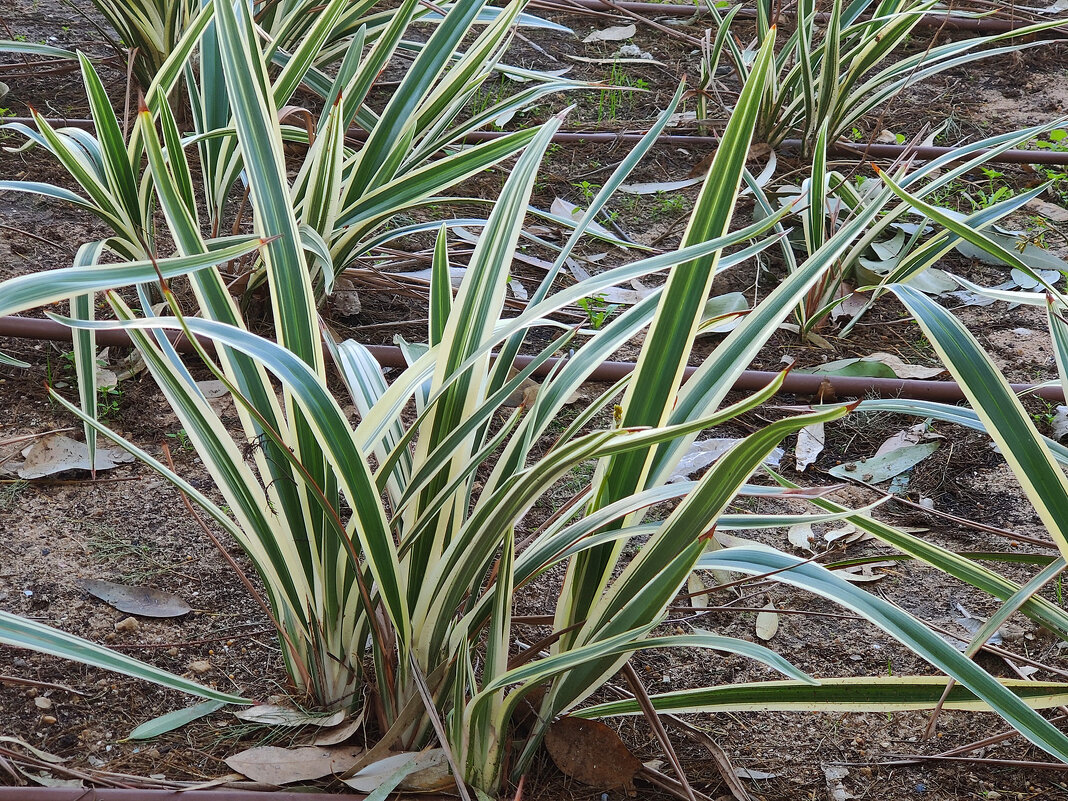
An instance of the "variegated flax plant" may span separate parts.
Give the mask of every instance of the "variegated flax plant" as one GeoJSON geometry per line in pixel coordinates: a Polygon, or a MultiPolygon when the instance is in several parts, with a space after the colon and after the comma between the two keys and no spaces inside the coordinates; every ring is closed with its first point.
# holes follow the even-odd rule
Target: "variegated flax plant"
{"type": "MultiPolygon", "coordinates": [[[[938,0],[840,0],[821,4],[813,0],[798,0],[790,13],[791,31],[778,52],[756,123],[755,141],[777,147],[785,138],[800,137],[805,156],[813,154],[821,128],[832,143],[847,135],[860,120],[906,88],[939,72],[983,59],[1041,45],[1043,40],[1026,38],[1062,23],[1052,20],[997,34],[967,37],[898,57],[923,15],[941,10],[938,0]]],[[[714,77],[725,54],[735,74],[744,78],[752,70],[752,53],[769,38],[782,4],[776,0],[757,0],[746,7],[756,6],[756,36],[748,48],[739,43],[731,29],[741,5],[733,6],[725,15],[716,0],[705,0],[705,5],[717,24],[715,35],[707,38],[702,68],[704,86],[698,108],[698,118],[707,118],[707,105],[719,92],[714,77]]]]}
{"type": "MultiPolygon", "coordinates": [[[[863,615],[960,683],[944,699],[949,708],[992,708],[1048,752],[1068,760],[1068,739],[1031,708],[1068,702],[1068,685],[996,680],[917,619],[816,565],[763,546],[719,547],[715,528],[793,524],[798,516],[728,516],[725,509],[740,494],[799,497],[794,491],[749,482],[775,444],[806,425],[839,419],[849,407],[835,406],[777,420],[740,441],[697,481],[666,482],[698,434],[759,406],[777,390],[781,378],[748,398],[724,405],[735,379],[828,267],[873,220],[881,204],[870,204],[831,236],[740,322],[684,386],[682,378],[714,278],[775,242],[776,214],[739,230],[730,227],[752,137],[773,64],[773,37],[758,52],[678,250],[629,261],[557,292],[555,278],[595,216],[667,124],[682,91],[593,199],[521,315],[505,316],[505,292],[540,161],[563,116],[511,138],[501,151],[466,149],[435,163],[435,170],[459,176],[519,152],[455,292],[451,284],[448,225],[436,226],[426,343],[407,347],[411,362],[390,384],[363,344],[335,340],[317,313],[317,289],[355,245],[348,229],[378,220],[392,198],[426,196],[428,173],[403,170],[443,112],[439,94],[393,95],[361,151],[346,151],[341,134],[363,100],[361,58],[344,61],[305,164],[290,182],[278,109],[315,62],[298,48],[273,82],[268,71],[270,43],[260,39],[246,3],[216,5],[201,33],[211,40],[221,79],[216,126],[184,141],[161,91],[148,93],[131,144],[104,130],[93,159],[69,161],[89,199],[40,187],[114,221],[115,240],[101,245],[123,255],[123,264],[101,266],[86,250],[75,267],[13,279],[0,285],[0,314],[104,291],[115,320],[64,318],[80,331],[119,327],[128,332],[223,498],[217,503],[149,454],[58,395],[56,399],[174,483],[247,552],[267,593],[292,684],[317,706],[356,709],[372,686],[381,748],[415,749],[437,740],[449,753],[461,780],[491,794],[524,771],[551,720],[570,711],[589,716],[633,712],[633,705],[581,707],[638,649],[686,647],[738,654],[764,662],[787,676],[786,681],[721,687],[655,701],[664,709],[875,709],[935,707],[947,690],[946,676],[815,681],[762,645],[700,632],[660,634],[667,608],[695,569],[760,574],[813,591],[863,615]],[[663,285],[592,333],[554,323],[554,313],[609,287],[668,271],[663,285]],[[252,334],[224,282],[221,264],[254,247],[273,315],[274,339],[252,334]],[[162,334],[168,328],[215,344],[198,355],[233,395],[241,432],[227,430],[162,334]],[[602,361],[639,335],[645,335],[636,372],[595,399],[560,431],[564,404],[602,361]],[[514,594],[563,572],[550,634],[522,648],[523,622],[513,619],[514,594]],[[210,215],[240,175],[247,185],[254,235],[219,237],[210,215]],[[550,519],[535,527],[526,513],[562,480],[592,462],[592,475],[550,519]],[[354,428],[328,388],[325,343],[361,417],[354,428]],[[132,306],[112,289],[131,285],[161,289],[170,311],[132,306]],[[214,149],[227,154],[212,181],[198,188],[188,158],[214,149]],[[535,395],[513,410],[504,404],[531,374],[561,352],[535,395]],[[541,697],[532,732],[515,735],[513,713],[537,689],[541,697]],[[146,210],[158,203],[175,256],[161,257],[146,210]],[[175,298],[167,281],[188,275],[192,298],[175,298]],[[137,151],[148,165],[135,181],[127,153],[137,151]],[[659,502],[673,505],[665,519],[654,520],[644,512],[659,502]],[[556,335],[550,343],[527,335],[535,328],[556,335]],[[261,443],[246,460],[246,442],[261,443]],[[138,206],[116,205],[116,193],[138,206]]],[[[464,57],[451,54],[481,11],[479,0],[460,0],[438,25],[406,80],[423,81],[422,65],[466,71],[464,57]]],[[[464,52],[477,52],[498,20],[514,20],[519,6],[508,6],[464,52]]],[[[60,155],[64,141],[46,131],[28,134],[60,155]]],[[[824,520],[857,513],[848,510],[803,518],[824,520]]]]}

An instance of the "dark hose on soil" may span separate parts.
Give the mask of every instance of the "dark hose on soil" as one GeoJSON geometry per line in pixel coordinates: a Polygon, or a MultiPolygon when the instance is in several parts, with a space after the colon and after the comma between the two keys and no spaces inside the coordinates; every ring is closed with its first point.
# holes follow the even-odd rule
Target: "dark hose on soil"
{"type": "MultiPolygon", "coordinates": [[[[863,159],[895,160],[906,155],[925,162],[949,154],[960,148],[945,146],[914,146],[876,143],[868,144],[841,141],[831,145],[830,151],[833,156],[863,159]]],[[[989,163],[1014,163],[1068,166],[1068,151],[1009,149],[988,159],[989,163]]],[[[636,143],[644,137],[643,133],[597,132],[558,132],[551,137],[554,143],[587,143],[591,144],[636,143]]],[[[712,136],[661,134],[656,141],[666,145],[688,145],[697,147],[714,148],[719,145],[719,138],[712,136]]],[[[464,136],[463,141],[469,144],[498,139],[510,133],[503,131],[474,131],[464,136]]],[[[53,127],[71,127],[93,131],[95,123],[90,119],[56,119],[47,120],[53,127]]],[[[802,142],[798,139],[785,139],[779,147],[783,152],[794,152],[800,150],[802,142]]],[[[15,122],[35,126],[34,118],[5,118],[5,122],[15,122]]],[[[365,139],[367,134],[361,130],[353,130],[348,134],[355,139],[365,139]]],[[[977,151],[961,156],[961,160],[976,157],[989,151],[977,151]]]]}
{"type": "MultiPolygon", "coordinates": [[[[965,400],[965,395],[957,383],[949,381],[819,375],[791,372],[785,378],[779,393],[814,397],[829,401],[834,399],[872,397],[918,399],[950,403],[965,400]]],[[[71,329],[51,319],[13,317],[0,317],[0,337],[68,342],[72,340],[71,329]]],[[[599,364],[588,380],[595,382],[613,383],[634,370],[635,363],[608,361],[599,364]]],[[[735,391],[754,391],[764,387],[779,374],[763,371],[744,371],[733,386],[735,391]]],[[[406,367],[400,348],[393,346],[367,345],[369,352],[384,367],[406,367]]],[[[1051,401],[1064,401],[1060,384],[1046,387],[1033,384],[1012,384],[1012,389],[1019,394],[1026,393],[1051,401]]],[[[119,330],[97,330],[97,344],[124,347],[133,347],[126,332],[119,330]]],[[[552,357],[537,368],[533,376],[542,377],[555,367],[559,360],[552,357]]],[[[171,335],[179,352],[188,353],[192,351],[191,343],[177,336],[171,335]]],[[[520,368],[529,363],[531,356],[516,356],[515,365],[520,368]]],[[[686,367],[685,377],[689,378],[695,371],[696,367],[686,367]]],[[[211,348],[211,342],[204,340],[205,347],[211,348]]]]}
{"type": "MultiPolygon", "coordinates": [[[[530,6],[566,13],[580,13],[584,10],[607,12],[618,10],[656,16],[702,17],[708,15],[707,9],[693,5],[649,2],[636,2],[629,0],[606,2],[602,0],[531,0],[530,6]]],[[[915,27],[951,31],[964,31],[982,34],[1006,33],[1034,23],[1029,21],[1009,19],[1002,17],[986,17],[976,18],[954,14],[928,13],[919,19],[915,27]]],[[[1043,30],[1037,35],[1049,38],[1068,38],[1068,31],[1058,28],[1043,30]]],[[[754,20],[757,16],[756,9],[742,8],[736,15],[741,18],[754,20]]],[[[829,15],[823,13],[815,15],[818,22],[826,22],[829,15]]]]}

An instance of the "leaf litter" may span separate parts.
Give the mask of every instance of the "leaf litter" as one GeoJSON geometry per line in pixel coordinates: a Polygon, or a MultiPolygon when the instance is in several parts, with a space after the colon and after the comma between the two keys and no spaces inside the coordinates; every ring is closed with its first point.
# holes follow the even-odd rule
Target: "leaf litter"
{"type": "Polygon", "coordinates": [[[140,616],[162,618],[180,617],[193,609],[178,595],[165,591],[143,586],[134,586],[96,579],[83,579],[77,583],[90,594],[121,611],[140,616]]]}

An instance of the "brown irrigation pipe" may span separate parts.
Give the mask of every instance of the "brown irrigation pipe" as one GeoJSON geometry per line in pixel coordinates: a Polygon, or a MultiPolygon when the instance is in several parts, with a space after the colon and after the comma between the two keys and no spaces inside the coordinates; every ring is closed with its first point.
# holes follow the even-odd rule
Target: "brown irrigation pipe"
{"type": "MultiPolygon", "coordinates": [[[[779,393],[826,398],[862,398],[871,396],[953,402],[964,400],[965,396],[957,382],[907,379],[818,375],[791,372],[785,378],[779,393]]],[[[12,317],[0,317],[0,337],[71,342],[71,329],[51,319],[12,317]]],[[[590,381],[613,383],[634,371],[635,364],[630,362],[605,361],[590,374],[590,381]]],[[[744,371],[732,388],[737,391],[754,391],[764,387],[779,374],[767,371],[744,371]]],[[[368,345],[371,355],[384,367],[405,367],[406,363],[400,348],[393,346],[368,345]]],[[[1026,393],[1051,401],[1064,401],[1060,385],[1044,387],[1033,384],[1012,384],[1012,390],[1020,395],[1026,393]]],[[[133,347],[126,332],[119,330],[99,330],[97,334],[97,344],[124,347],[133,347]]],[[[558,364],[559,359],[551,358],[534,370],[535,377],[543,377],[558,364]]],[[[179,352],[188,353],[193,350],[189,341],[173,337],[179,352]]],[[[530,362],[530,356],[516,356],[515,365],[521,368],[530,362]]],[[[696,367],[687,367],[684,377],[689,378],[695,371],[696,367]]]]}
{"type": "MultiPolygon", "coordinates": [[[[646,15],[663,16],[701,17],[707,15],[708,11],[695,5],[647,2],[638,2],[631,0],[610,1],[602,0],[531,0],[530,5],[560,12],[588,10],[601,11],[622,10],[646,15]]],[[[918,28],[959,31],[987,34],[1006,33],[1034,23],[1027,20],[1007,19],[1003,17],[983,17],[977,18],[951,14],[929,13],[922,16],[917,23],[918,28]]],[[[1068,30],[1053,28],[1040,33],[1055,38],[1068,38],[1068,30]]],[[[754,19],[758,16],[755,9],[743,8],[738,13],[739,18],[754,19]]],[[[827,14],[817,14],[817,21],[827,20],[827,14]]]]}
{"type": "MultiPolygon", "coordinates": [[[[272,791],[218,788],[183,790],[158,789],[84,788],[21,787],[0,787],[0,801],[113,801],[241,801],[245,799],[264,799],[268,801],[359,801],[366,798],[366,794],[358,793],[339,794],[286,791],[272,791]]],[[[418,795],[422,801],[455,801],[455,797],[438,794],[418,795]]]]}
{"type": "MultiPolygon", "coordinates": [[[[914,146],[876,143],[864,145],[853,142],[841,141],[830,146],[832,155],[857,157],[867,159],[895,160],[904,156],[910,156],[919,160],[932,160],[954,152],[960,148],[944,146],[914,146]]],[[[1068,151],[1009,149],[990,158],[989,163],[1017,163],[1068,166],[1068,151]]],[[[557,143],[593,144],[638,142],[644,137],[643,133],[557,132],[551,140],[557,143]]],[[[664,144],[687,145],[713,148],[719,145],[719,137],[675,134],[661,134],[657,141],[664,144]]],[[[498,139],[510,133],[502,131],[474,131],[464,137],[464,143],[477,143],[498,139]]],[[[95,125],[91,119],[57,119],[48,119],[49,124],[93,130],[95,125]]],[[[803,143],[798,139],[785,139],[780,146],[784,151],[798,151],[803,143]]],[[[33,117],[4,118],[4,122],[34,125],[33,117]]],[[[990,151],[983,150],[970,153],[960,159],[973,158],[990,151]]],[[[366,131],[353,131],[350,135],[358,139],[366,138],[366,131]]]]}

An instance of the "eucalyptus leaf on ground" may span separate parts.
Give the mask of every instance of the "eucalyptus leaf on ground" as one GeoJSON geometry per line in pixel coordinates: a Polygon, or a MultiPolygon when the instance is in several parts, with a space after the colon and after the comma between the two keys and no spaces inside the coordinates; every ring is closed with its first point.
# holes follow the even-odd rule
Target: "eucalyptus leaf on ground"
{"type": "Polygon", "coordinates": [[[625,26],[614,26],[593,32],[583,39],[583,43],[587,44],[600,42],[619,41],[625,40],[633,37],[636,32],[636,25],[627,25],[625,26]]]}
{"type": "MultiPolygon", "coordinates": [[[[691,476],[719,459],[742,440],[730,438],[714,437],[708,439],[696,441],[678,463],[674,471],[670,477],[669,482],[685,481],[691,476]]],[[[778,466],[784,453],[783,448],[775,447],[765,459],[765,463],[774,466],[778,466]]]]}
{"type": "Polygon", "coordinates": [[[121,611],[136,615],[161,618],[179,617],[190,612],[191,608],[185,600],[173,593],[148,587],[127,585],[108,581],[91,579],[93,580],[79,580],[78,584],[89,593],[121,611]]]}
{"type": "MultiPolygon", "coordinates": [[[[87,444],[61,434],[49,434],[36,442],[24,451],[24,460],[17,468],[18,477],[25,479],[36,479],[72,470],[89,471],[91,467],[87,444]]],[[[97,448],[95,459],[95,469],[99,472],[112,469],[120,464],[132,462],[134,457],[123,451],[112,448],[97,448]]]]}
{"type": "Polygon", "coordinates": [[[421,752],[405,752],[393,754],[368,765],[343,781],[358,792],[370,793],[380,792],[382,796],[396,788],[413,792],[426,792],[439,791],[455,784],[445,753],[440,747],[421,752]]]}
{"type": "Polygon", "coordinates": [[[600,722],[568,717],[563,717],[551,725],[545,739],[545,747],[556,766],[566,775],[582,783],[601,790],[610,790],[621,788],[629,795],[635,795],[634,778],[641,767],[641,761],[632,754],[613,729],[600,722]]]}
{"type": "Polygon", "coordinates": [[[623,184],[619,185],[619,191],[627,194],[644,195],[655,194],[661,192],[673,192],[699,184],[703,179],[698,177],[672,181],[636,183],[632,184],[623,184]]]}
{"type": "Polygon", "coordinates": [[[274,746],[257,746],[240,752],[226,759],[226,764],[232,769],[255,781],[273,785],[283,785],[301,781],[308,781],[346,772],[363,756],[364,750],[358,747],[340,746],[329,748],[317,746],[300,746],[289,748],[274,746]]]}
{"type": "Polygon", "coordinates": [[[827,471],[833,476],[844,479],[851,479],[871,484],[877,484],[888,480],[910,469],[937,450],[940,443],[932,442],[904,446],[881,456],[876,456],[836,466],[827,471]]]}
{"type": "Polygon", "coordinates": [[[236,717],[246,722],[275,726],[317,726],[323,728],[328,728],[339,725],[344,719],[345,713],[341,710],[328,714],[313,714],[291,707],[274,704],[258,704],[233,712],[236,717]]]}
{"type": "Polygon", "coordinates": [[[772,639],[778,631],[779,625],[779,617],[773,602],[769,600],[765,605],[762,611],[757,614],[755,630],[757,635],[761,640],[768,641],[772,639]]]}
{"type": "Polygon", "coordinates": [[[209,715],[225,706],[222,701],[206,701],[190,707],[176,710],[165,714],[137,726],[128,736],[131,740],[149,739],[179,728],[193,721],[209,715]]]}

